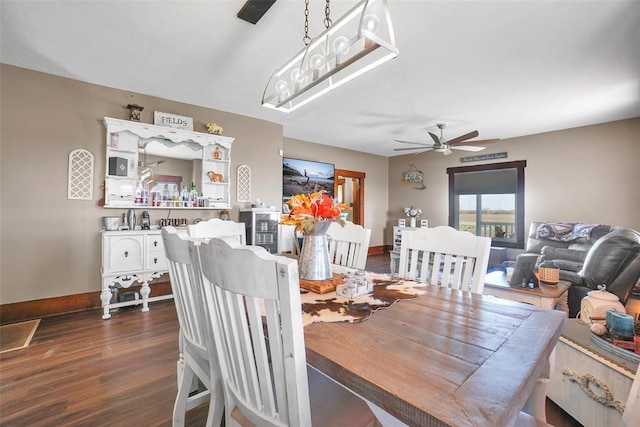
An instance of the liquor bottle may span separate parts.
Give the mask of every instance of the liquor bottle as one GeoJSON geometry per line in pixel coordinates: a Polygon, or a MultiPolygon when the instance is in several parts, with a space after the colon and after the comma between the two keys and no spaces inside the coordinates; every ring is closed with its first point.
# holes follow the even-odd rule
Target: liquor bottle
{"type": "Polygon", "coordinates": [[[181,199],[182,203],[183,201],[183,206],[186,206],[186,203],[189,199],[189,193],[187,190],[187,186],[186,184],[182,186],[181,199]]]}
{"type": "Polygon", "coordinates": [[[134,204],[137,205],[141,205],[142,203],[142,184],[140,183],[138,183],[135,194],[134,204]]]}
{"type": "Polygon", "coordinates": [[[198,207],[198,195],[196,187],[194,183],[192,181],[191,188],[189,198],[192,207],[198,207]]]}

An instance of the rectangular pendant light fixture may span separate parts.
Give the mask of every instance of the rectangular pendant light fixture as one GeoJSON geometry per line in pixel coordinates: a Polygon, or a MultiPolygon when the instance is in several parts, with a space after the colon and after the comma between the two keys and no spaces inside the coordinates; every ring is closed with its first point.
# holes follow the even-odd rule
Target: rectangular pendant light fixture
{"type": "Polygon", "coordinates": [[[397,56],[398,52],[388,7],[386,0],[362,0],[321,34],[312,40],[306,47],[283,66],[273,73],[264,91],[262,106],[288,113],[308,103],[333,89],[397,56]]]}

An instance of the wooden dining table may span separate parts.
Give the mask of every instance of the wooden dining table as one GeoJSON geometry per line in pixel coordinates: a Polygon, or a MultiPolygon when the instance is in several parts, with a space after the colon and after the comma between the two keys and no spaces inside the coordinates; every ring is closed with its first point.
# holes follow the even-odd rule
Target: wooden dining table
{"type": "Polygon", "coordinates": [[[314,323],[304,328],[307,361],[310,365],[410,426],[510,426],[514,424],[551,355],[566,322],[565,313],[483,295],[470,294],[437,286],[427,286],[423,295],[413,299],[398,301],[389,307],[375,311],[367,320],[360,322],[314,323]]]}

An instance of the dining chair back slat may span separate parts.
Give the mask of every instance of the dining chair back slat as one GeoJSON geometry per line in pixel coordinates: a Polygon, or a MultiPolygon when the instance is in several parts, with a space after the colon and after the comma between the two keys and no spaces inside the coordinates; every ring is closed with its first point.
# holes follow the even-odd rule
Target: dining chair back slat
{"type": "Polygon", "coordinates": [[[371,234],[371,230],[355,224],[346,220],[344,228],[338,222],[333,222],[329,227],[327,233],[329,237],[329,252],[331,263],[334,264],[364,270],[366,265],[371,234]]]}
{"type": "Polygon", "coordinates": [[[184,426],[186,411],[205,402],[209,398],[209,407],[207,426],[219,426],[223,415],[223,395],[216,355],[208,343],[208,330],[202,310],[202,296],[199,270],[194,269],[189,250],[189,236],[170,226],[163,228],[161,232],[167,257],[169,274],[180,330],[179,337],[180,357],[178,363],[178,387],[173,414],[173,426],[184,426]],[[207,388],[193,395],[192,390],[195,377],[207,388]]]}
{"type": "Polygon", "coordinates": [[[204,299],[204,312],[210,326],[209,340],[216,349],[220,366],[225,400],[226,426],[287,426],[304,427],[314,425],[377,426],[377,420],[364,401],[322,375],[307,367],[302,320],[301,302],[297,260],[270,254],[262,247],[241,245],[232,239],[225,237],[212,239],[200,245],[190,244],[190,251],[193,262],[201,271],[204,299]],[[314,407],[313,402],[322,402],[314,407]]]}
{"type": "Polygon", "coordinates": [[[468,292],[482,294],[484,287],[484,281],[489,258],[491,239],[486,237],[476,236],[468,232],[455,230],[453,227],[442,226],[433,228],[424,228],[402,231],[402,242],[400,250],[399,276],[429,284],[443,286],[468,292]]]}
{"type": "Polygon", "coordinates": [[[217,218],[213,218],[206,221],[201,221],[195,224],[188,225],[188,233],[190,237],[193,237],[205,239],[222,236],[235,236],[241,244],[246,244],[246,230],[244,222],[224,221],[217,218]]]}

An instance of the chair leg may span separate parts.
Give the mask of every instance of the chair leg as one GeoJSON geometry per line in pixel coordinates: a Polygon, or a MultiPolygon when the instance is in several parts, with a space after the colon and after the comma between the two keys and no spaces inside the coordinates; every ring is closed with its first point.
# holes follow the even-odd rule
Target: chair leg
{"type": "Polygon", "coordinates": [[[224,397],[223,393],[222,386],[219,380],[214,383],[214,385],[210,385],[215,389],[210,390],[210,394],[209,409],[207,419],[206,426],[211,427],[220,427],[221,425],[224,412],[224,397]]]}
{"type": "Polygon", "coordinates": [[[173,411],[173,427],[180,427],[184,426],[188,400],[191,387],[195,375],[187,360],[186,361],[187,356],[185,356],[182,373],[179,384],[173,411]]]}

